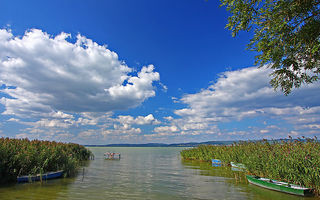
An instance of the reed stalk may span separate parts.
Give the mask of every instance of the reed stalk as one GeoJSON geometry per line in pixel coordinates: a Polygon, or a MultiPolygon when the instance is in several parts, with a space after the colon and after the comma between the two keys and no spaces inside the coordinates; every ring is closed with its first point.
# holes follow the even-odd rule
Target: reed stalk
{"type": "Polygon", "coordinates": [[[289,140],[271,141],[266,140],[256,141],[237,142],[232,145],[224,146],[202,145],[194,148],[181,151],[181,158],[187,160],[196,160],[210,162],[212,158],[219,159],[223,162],[224,165],[229,165],[230,162],[243,163],[247,169],[247,173],[295,184],[315,189],[315,194],[320,194],[320,144],[316,137],[315,139],[305,138],[293,140],[291,137],[289,140]]]}
{"type": "Polygon", "coordinates": [[[74,174],[81,161],[88,160],[92,154],[88,149],[81,145],[72,143],[65,143],[50,141],[31,140],[25,139],[20,139],[0,138],[0,183],[15,182],[18,175],[31,175],[53,171],[64,170],[67,176],[74,174]]]}

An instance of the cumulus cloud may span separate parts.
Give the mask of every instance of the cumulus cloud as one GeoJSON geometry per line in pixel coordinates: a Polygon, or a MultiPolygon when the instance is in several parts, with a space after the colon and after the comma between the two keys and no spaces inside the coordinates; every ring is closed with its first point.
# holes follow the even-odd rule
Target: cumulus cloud
{"type": "Polygon", "coordinates": [[[106,144],[114,142],[121,142],[121,138],[128,142],[133,139],[137,142],[144,141],[143,130],[143,126],[151,126],[160,124],[161,122],[154,118],[152,114],[145,116],[140,116],[134,117],[129,115],[123,116],[113,116],[113,112],[103,113],[95,113],[89,112],[80,113],[74,116],[66,113],[58,112],[48,114],[46,118],[43,118],[33,121],[20,120],[15,118],[11,118],[6,121],[18,123],[28,126],[24,129],[21,129],[19,134],[16,134],[16,137],[23,137],[51,140],[57,139],[61,140],[63,135],[67,136],[69,137],[63,137],[69,141],[78,142],[84,144],[106,144]],[[65,131],[72,131],[70,132],[65,133],[65,131]],[[135,126],[142,126],[138,127],[135,126]]]}
{"type": "Polygon", "coordinates": [[[11,118],[6,121],[13,122],[20,122],[20,120],[15,118],[11,118]]]}
{"type": "Polygon", "coordinates": [[[142,132],[140,128],[136,128],[124,127],[125,128],[115,129],[109,129],[102,131],[102,135],[106,137],[115,136],[125,136],[139,134],[142,132]]]}
{"type": "Polygon", "coordinates": [[[168,121],[172,121],[174,118],[172,116],[168,116],[163,118],[168,121]]]}
{"type": "Polygon", "coordinates": [[[45,130],[34,128],[29,128],[25,129],[26,132],[19,133],[15,135],[15,138],[28,138],[32,140],[33,139],[49,140],[60,141],[64,141],[62,142],[70,141],[70,142],[75,139],[73,134],[65,130],[57,130],[53,129],[45,130]]]}
{"type": "Polygon", "coordinates": [[[15,36],[8,30],[2,29],[0,32],[0,84],[13,87],[7,87],[1,90],[12,98],[1,97],[1,102],[5,107],[5,114],[27,116],[58,111],[69,112],[106,112],[116,110],[123,110],[137,106],[142,103],[145,99],[155,96],[155,90],[153,86],[154,81],[159,81],[160,78],[159,73],[155,72],[153,65],[145,66],[135,74],[132,68],[128,67],[124,62],[118,59],[118,55],[114,52],[109,50],[106,46],[100,45],[84,36],[77,35],[75,43],[69,42],[70,34],[62,33],[56,36],[49,35],[41,30],[33,29],[26,31],[22,37],[15,36]]]}
{"type": "MultiPolygon", "coordinates": [[[[184,126],[180,125],[182,130],[186,130],[192,127],[199,130],[206,129],[211,125],[226,122],[240,121],[249,118],[262,117],[284,120],[293,126],[297,124],[304,125],[305,128],[316,129],[320,123],[320,100],[320,82],[309,85],[305,85],[300,88],[293,91],[290,95],[286,96],[272,88],[269,83],[271,70],[265,67],[259,68],[251,67],[239,70],[224,72],[215,83],[197,93],[184,95],[180,101],[187,105],[186,108],[175,110],[175,114],[179,115],[181,119],[172,121],[172,125],[176,125],[180,121],[184,121],[184,126]],[[197,125],[190,123],[202,123],[197,125]]],[[[270,132],[270,134],[274,133],[267,129],[260,129],[257,133],[265,134],[270,132]]],[[[217,134],[221,134],[218,130],[217,134]]]]}
{"type": "Polygon", "coordinates": [[[273,88],[271,88],[269,83],[270,79],[268,75],[271,71],[267,68],[260,68],[252,67],[234,71],[229,71],[222,74],[216,83],[203,90],[198,93],[185,95],[181,100],[184,103],[189,107],[175,111],[176,114],[182,116],[196,116],[208,118],[218,121],[240,120],[247,117],[253,117],[265,114],[281,115],[283,113],[293,112],[291,108],[304,110],[306,108],[320,106],[319,98],[320,100],[320,90],[319,83],[302,87],[301,89],[293,91],[293,93],[288,96],[284,96],[281,92],[275,92],[273,88]]]}
{"type": "Polygon", "coordinates": [[[156,125],[160,123],[161,122],[154,118],[155,117],[151,114],[150,114],[146,116],[138,116],[135,118],[129,115],[125,116],[119,115],[117,121],[120,122],[122,124],[128,124],[147,125],[152,125],[150,124],[156,125]]]}
{"type": "Polygon", "coordinates": [[[78,134],[78,138],[80,138],[86,140],[91,139],[92,141],[92,139],[96,140],[99,139],[99,135],[100,137],[99,132],[98,134],[96,130],[84,130],[86,131],[82,131],[78,134]]]}
{"type": "Polygon", "coordinates": [[[160,133],[169,132],[178,132],[179,130],[177,126],[161,126],[154,128],[154,132],[160,133]]]}

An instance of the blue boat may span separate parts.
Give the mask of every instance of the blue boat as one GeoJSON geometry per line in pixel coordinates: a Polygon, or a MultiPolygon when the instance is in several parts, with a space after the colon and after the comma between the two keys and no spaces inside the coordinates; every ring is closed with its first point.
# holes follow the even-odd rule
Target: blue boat
{"type": "Polygon", "coordinates": [[[215,167],[221,167],[222,165],[221,161],[217,159],[212,159],[212,166],[215,167]]]}
{"type": "Polygon", "coordinates": [[[48,172],[44,174],[30,175],[22,176],[18,176],[17,178],[17,182],[19,183],[30,182],[46,180],[58,178],[62,176],[63,174],[63,170],[59,170],[61,171],[52,172],[48,172]]]}

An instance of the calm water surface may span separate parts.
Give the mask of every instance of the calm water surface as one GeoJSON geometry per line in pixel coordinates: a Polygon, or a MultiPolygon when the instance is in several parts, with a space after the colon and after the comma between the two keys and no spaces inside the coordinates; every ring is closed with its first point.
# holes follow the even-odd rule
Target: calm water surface
{"type": "Polygon", "coordinates": [[[184,148],[118,148],[112,147],[105,148],[100,147],[96,148],[90,148],[95,155],[95,160],[89,162],[84,168],[80,169],[77,177],[51,180],[44,183],[18,184],[0,187],[0,199],[44,199],[48,200],[55,199],[139,199],[161,199],[165,200],[186,199],[240,199],[265,200],[269,199],[294,200],[298,199],[311,200],[315,198],[305,198],[267,190],[248,184],[245,179],[244,174],[233,171],[229,168],[212,168],[208,163],[186,162],[180,160],[179,152],[184,148]],[[120,152],[122,157],[120,161],[112,160],[103,160],[103,153],[108,151],[115,152],[120,152]]]}

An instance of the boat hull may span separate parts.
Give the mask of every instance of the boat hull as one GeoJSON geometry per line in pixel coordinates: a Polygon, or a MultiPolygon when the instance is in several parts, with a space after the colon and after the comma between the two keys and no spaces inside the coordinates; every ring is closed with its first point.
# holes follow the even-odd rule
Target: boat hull
{"type": "Polygon", "coordinates": [[[63,174],[63,170],[59,170],[61,171],[53,172],[49,172],[41,175],[37,174],[39,175],[27,176],[21,176],[17,177],[17,181],[18,183],[31,182],[43,180],[46,180],[58,178],[62,176],[63,174]]]}
{"type": "Polygon", "coordinates": [[[241,163],[238,163],[230,162],[232,169],[232,170],[237,171],[245,171],[246,169],[245,165],[241,163]]]}
{"type": "Polygon", "coordinates": [[[264,188],[277,191],[295,195],[304,196],[312,196],[313,194],[313,193],[312,189],[308,188],[304,188],[296,185],[292,185],[289,187],[287,183],[286,186],[284,182],[280,182],[273,180],[267,179],[270,181],[262,180],[260,179],[262,178],[256,178],[255,176],[247,175],[246,174],[247,179],[249,182],[250,183],[264,188]],[[284,184],[279,184],[282,183],[284,184]]]}

